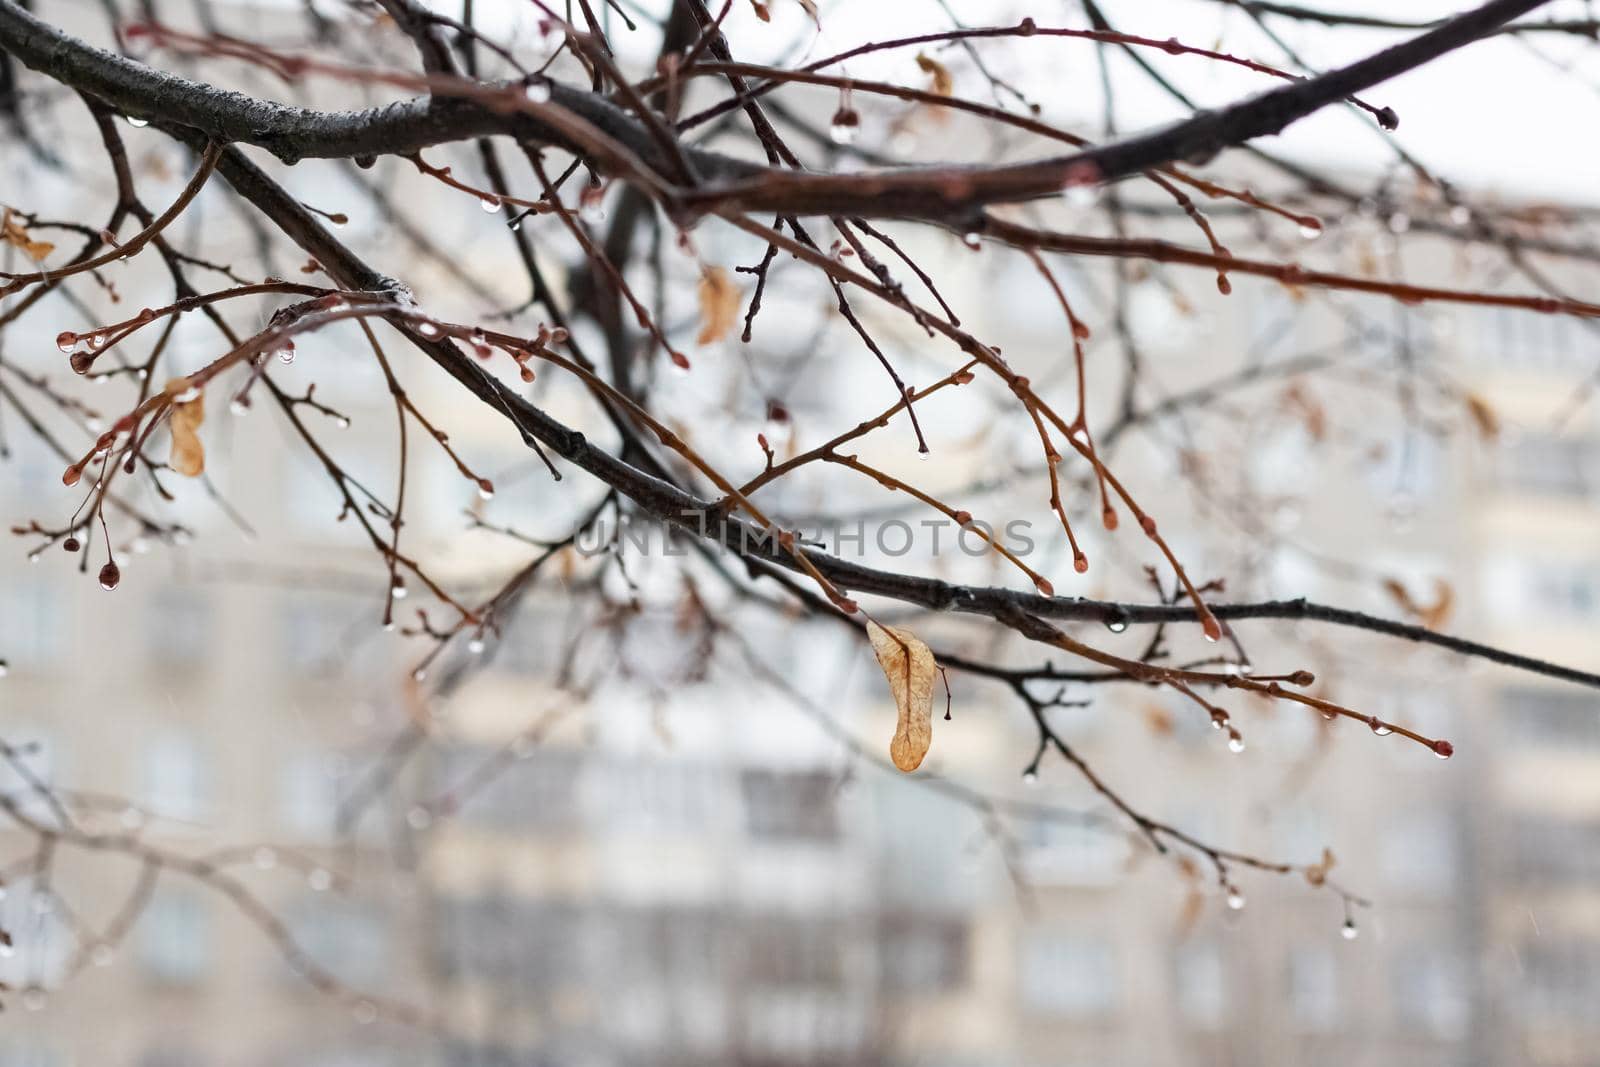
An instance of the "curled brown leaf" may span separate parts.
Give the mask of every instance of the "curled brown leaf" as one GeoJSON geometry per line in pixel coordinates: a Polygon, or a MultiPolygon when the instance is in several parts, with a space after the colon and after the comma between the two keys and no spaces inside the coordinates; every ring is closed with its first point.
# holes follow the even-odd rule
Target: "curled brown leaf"
{"type": "Polygon", "coordinates": [[[204,408],[203,395],[196,394],[192,399],[174,404],[170,421],[171,451],[169,463],[175,472],[190,477],[196,477],[203,473],[205,464],[204,448],[197,431],[204,418],[204,408]]]}
{"type": "Polygon", "coordinates": [[[928,646],[908,631],[900,628],[885,628],[870,620],[867,625],[867,633],[876,658],[888,681],[898,712],[897,727],[890,746],[891,759],[900,770],[910,773],[920,766],[931,744],[933,687],[938,664],[928,646]]]}
{"type": "Polygon", "coordinates": [[[741,297],[739,290],[726,270],[720,267],[708,267],[703,271],[698,291],[701,320],[701,328],[697,338],[697,344],[704,345],[720,340],[732,330],[737,320],[741,297]]]}

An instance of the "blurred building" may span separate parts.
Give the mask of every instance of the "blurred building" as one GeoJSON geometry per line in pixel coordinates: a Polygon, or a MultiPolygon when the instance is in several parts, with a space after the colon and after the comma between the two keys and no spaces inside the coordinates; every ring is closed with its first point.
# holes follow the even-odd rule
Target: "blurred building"
{"type": "MultiPolygon", "coordinates": [[[[883,753],[893,715],[865,647],[835,634],[774,623],[749,635],[803,698],[757,683],[575,687],[563,676],[579,655],[643,664],[684,644],[671,603],[656,602],[580,653],[570,647],[581,628],[554,580],[442,699],[404,680],[420,649],[378,629],[384,573],[338,515],[338,499],[264,412],[236,421],[219,414],[207,431],[211,474],[251,525],[248,535],[191,484],[174,509],[197,533],[187,553],[118,543],[128,577],[109,595],[59,557],[0,553],[0,735],[41,780],[82,793],[90,825],[214,859],[263,900],[306,956],[340,984],[332,996],[297,976],[263,929],[206,884],[163,877],[115,952],[95,947],[140,883],[138,862],[57,849],[41,886],[36,840],[0,825],[4,927],[14,932],[0,1067],[255,1065],[921,1064],[930,1067],[1087,1067],[1092,1064],[1580,1065],[1600,1043],[1600,722],[1590,693],[1365,637],[1264,623],[1240,627],[1255,660],[1316,668],[1332,697],[1456,740],[1454,760],[1297,709],[1233,702],[1250,747],[1235,757],[1191,706],[1138,686],[1107,688],[1051,720],[1139,809],[1210,842],[1300,864],[1333,849],[1337,881],[1372,900],[1347,941],[1340,898],[1297,879],[1234,869],[1247,903],[1231,911],[1203,859],[1193,881],[1120,823],[1073,818],[1106,806],[1057,759],[1029,786],[1018,777],[1034,748],[1024,709],[1005,690],[959,679],[954,720],[938,723],[929,772],[1000,799],[989,809],[861,759],[883,753]],[[422,1033],[381,1017],[382,997],[423,1005],[445,1024],[422,1033]]],[[[1589,373],[1576,324],[1532,315],[1395,309],[1373,300],[1303,308],[1275,287],[1241,281],[1233,298],[1196,320],[1156,285],[1134,299],[1132,330],[1174,397],[1225,372],[1194,349],[1274,362],[1329,357],[1332,382],[1273,372],[1244,396],[1270,413],[1230,434],[1186,439],[1182,420],[1130,430],[1117,467],[1149,493],[1175,477],[1175,450],[1209,466],[1203,492],[1161,498],[1161,518],[1198,576],[1232,575],[1228,596],[1301,595],[1395,615],[1387,578],[1427,601],[1451,578],[1451,631],[1583,666],[1600,646],[1600,449],[1591,415],[1549,430],[1571,387],[1589,373]],[[1488,441],[1446,401],[1487,396],[1502,426],[1488,441]],[[1202,543],[1240,500],[1271,523],[1202,543]],[[1407,385],[1411,351],[1433,368],[1407,385]]],[[[949,297],[1014,360],[1071,396],[1059,311],[1028,263],[921,236],[949,297]]],[[[388,485],[392,413],[363,352],[307,338],[287,383],[316,382],[355,424],[314,423],[360,476],[388,485]]],[[[512,542],[461,532],[474,488],[437,455],[416,460],[417,489],[445,502],[407,527],[426,557],[474,590],[526,556],[512,542]]],[[[429,410],[502,490],[487,516],[539,535],[540,503],[515,442],[448,400],[429,410]]],[[[60,462],[11,424],[0,486],[8,522],[61,511],[60,462]]],[[[305,163],[289,175],[298,195],[348,211],[353,243],[411,255],[334,164],[305,163]]],[[[472,248],[467,269],[482,279],[516,278],[517,264],[482,214],[431,188],[448,248],[472,248]]],[[[1142,598],[1143,542],[1088,533],[1097,591],[1142,598]]],[[[40,370],[60,362],[43,335],[77,314],[58,299],[4,339],[40,370]]],[[[946,489],[990,476],[985,452],[952,447],[917,480],[946,489]]],[[[423,300],[454,285],[448,263],[418,256],[414,282],[423,300]]],[[[1091,377],[1110,411],[1118,372],[1109,342],[1092,350],[1091,377]]],[[[869,364],[833,378],[850,397],[884,395],[869,364]]],[[[708,258],[749,263],[748,247],[696,234],[708,258]]],[[[209,352],[203,330],[185,328],[176,360],[187,367],[209,352]]],[[[44,812],[13,766],[0,788],[44,812]]],[[[817,302],[778,290],[768,300],[813,316],[817,302]]],[[[225,226],[226,212],[202,197],[198,225],[225,226]]],[[[1072,278],[1098,292],[1107,274],[1072,278]]]]}

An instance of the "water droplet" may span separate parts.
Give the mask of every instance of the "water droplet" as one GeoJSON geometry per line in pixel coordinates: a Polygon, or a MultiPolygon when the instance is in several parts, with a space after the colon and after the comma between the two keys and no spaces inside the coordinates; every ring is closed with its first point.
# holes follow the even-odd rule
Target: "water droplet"
{"type": "Polygon", "coordinates": [[[115,562],[107,562],[101,569],[98,576],[99,583],[103,589],[108,591],[116,589],[120,581],[120,570],[115,562]]]}
{"type": "Polygon", "coordinates": [[[1453,744],[1447,740],[1441,739],[1433,742],[1432,747],[1435,754],[1439,759],[1448,759],[1453,755],[1454,751],[1453,744]]]}
{"type": "Polygon", "coordinates": [[[1241,735],[1235,730],[1230,730],[1228,745],[1229,751],[1235,754],[1241,754],[1245,749],[1245,743],[1241,735]]]}
{"type": "Polygon", "coordinates": [[[398,600],[403,599],[408,595],[408,590],[403,579],[396,577],[393,581],[390,587],[390,596],[394,599],[398,600]]]}
{"type": "Polygon", "coordinates": [[[860,130],[860,116],[853,108],[842,107],[834,114],[829,131],[831,139],[837,144],[844,146],[852,144],[856,139],[860,130]]]}
{"type": "Polygon", "coordinates": [[[467,648],[469,652],[474,655],[480,655],[485,651],[486,645],[484,641],[481,637],[474,637],[468,641],[467,648]]]}
{"type": "Polygon", "coordinates": [[[77,347],[79,340],[78,335],[72,331],[64,331],[57,335],[56,343],[59,350],[63,353],[72,353],[77,347]]]}
{"type": "Polygon", "coordinates": [[[485,501],[491,500],[494,496],[495,491],[492,482],[486,479],[479,479],[477,483],[478,494],[480,498],[485,501]]]}
{"type": "Polygon", "coordinates": [[[130,115],[126,117],[127,124],[135,128],[144,128],[148,126],[148,120],[144,118],[130,115]]]}
{"type": "Polygon", "coordinates": [[[1371,716],[1368,720],[1368,724],[1372,732],[1378,736],[1386,736],[1393,733],[1393,729],[1376,716],[1371,716]]]}
{"type": "Polygon", "coordinates": [[[285,365],[292,364],[294,360],[296,351],[294,342],[291,340],[286,340],[283,345],[277,352],[277,357],[285,365]]]}
{"type": "Polygon", "coordinates": [[[1109,631],[1113,633],[1122,633],[1127,630],[1129,623],[1125,613],[1119,611],[1109,616],[1104,620],[1104,624],[1109,631]]]}
{"type": "Polygon", "coordinates": [[[1347,919],[1344,923],[1341,929],[1341,937],[1346,940],[1355,940],[1359,935],[1359,929],[1353,920],[1347,919]]]}
{"type": "Polygon", "coordinates": [[[963,235],[962,240],[965,246],[971,249],[976,250],[981,247],[981,236],[976,232],[968,232],[963,235]]]}
{"type": "Polygon", "coordinates": [[[493,197],[487,196],[480,198],[480,206],[483,211],[491,214],[496,213],[502,208],[502,203],[498,197],[493,197]]]}
{"type": "Polygon", "coordinates": [[[541,77],[534,77],[525,85],[524,94],[529,101],[538,104],[547,103],[551,97],[551,90],[548,80],[541,77]]]}
{"type": "Polygon", "coordinates": [[[10,941],[0,942],[0,959],[8,959],[14,957],[16,950],[13,944],[10,941]]]}
{"type": "Polygon", "coordinates": [[[1062,196],[1068,206],[1080,210],[1089,208],[1095,205],[1100,195],[1100,185],[1093,181],[1068,181],[1063,187],[1062,196]]]}
{"type": "Polygon", "coordinates": [[[1308,240],[1314,240],[1322,236],[1325,228],[1323,222],[1315,217],[1307,216],[1301,222],[1299,229],[1301,236],[1308,240]]]}
{"type": "Polygon", "coordinates": [[[439,326],[435,323],[431,321],[420,321],[417,326],[418,333],[425,338],[430,339],[434,339],[440,336],[441,331],[439,326]]]}
{"type": "Polygon", "coordinates": [[[1023,782],[1027,785],[1036,785],[1038,781],[1038,771],[1034,768],[1030,767],[1023,772],[1022,777],[1023,782]]]}
{"type": "Polygon", "coordinates": [[[9,672],[9,664],[4,660],[0,660],[0,678],[3,678],[7,676],[9,672]]]}
{"type": "Polygon", "coordinates": [[[1235,911],[1240,911],[1245,907],[1246,899],[1242,892],[1237,887],[1229,886],[1227,891],[1226,904],[1229,909],[1235,911]]]}
{"type": "Polygon", "coordinates": [[[414,681],[420,682],[425,681],[427,674],[426,668],[422,667],[417,667],[412,672],[411,676],[414,681]]]}

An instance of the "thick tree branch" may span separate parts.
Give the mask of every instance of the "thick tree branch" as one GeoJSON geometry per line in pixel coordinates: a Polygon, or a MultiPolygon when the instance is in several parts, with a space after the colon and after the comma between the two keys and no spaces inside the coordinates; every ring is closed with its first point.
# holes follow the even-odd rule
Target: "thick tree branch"
{"type": "MultiPolygon", "coordinates": [[[[1071,154],[1012,165],[891,168],[860,174],[817,174],[760,167],[717,153],[682,149],[705,184],[694,190],[674,190],[676,204],[692,212],[738,211],[917,219],[966,229],[981,224],[981,206],[1057,194],[1070,180],[1109,181],[1175,161],[1211,157],[1226,148],[1278,133],[1296,120],[1465,45],[1541,5],[1545,0],[1493,0],[1418,36],[1342,68],[1257,95],[1217,111],[1203,112],[1166,127],[1071,154]]],[[[258,100],[165,73],[75,40],[22,10],[13,0],[0,0],[0,45],[29,66],[134,115],[180,123],[220,140],[261,146],[284,160],[411,153],[430,145],[499,133],[576,150],[583,147],[565,126],[539,117],[535,108],[519,103],[519,87],[462,82],[475,98],[423,97],[363,111],[330,113],[258,100]]],[[[550,104],[571,113],[651,166],[657,175],[674,173],[675,163],[665,155],[649,125],[598,95],[551,82],[550,104]]],[[[448,92],[454,80],[434,78],[436,92],[448,92]]]]}

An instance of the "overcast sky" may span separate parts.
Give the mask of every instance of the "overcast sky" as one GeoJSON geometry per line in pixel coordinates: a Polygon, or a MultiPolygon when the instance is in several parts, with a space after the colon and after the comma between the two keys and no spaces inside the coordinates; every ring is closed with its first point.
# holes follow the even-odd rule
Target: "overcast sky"
{"type": "MultiPolygon", "coordinates": [[[[1399,141],[1440,175],[1491,192],[1600,204],[1600,46],[1546,33],[1524,42],[1503,38],[1480,42],[1365,93],[1371,103],[1393,107],[1400,117],[1399,141]]],[[[1037,38],[984,44],[984,57],[1045,105],[1045,117],[1079,131],[1091,128],[1100,111],[1099,83],[1092,43],[1037,38]]],[[[1227,50],[1279,66],[1292,66],[1244,13],[1220,0],[1100,0],[1120,30],[1227,50]]],[[[813,59],[870,40],[949,27],[939,0],[821,0],[823,34],[806,52],[813,59]]],[[[1280,150],[1302,158],[1352,167],[1382,167],[1393,157],[1371,119],[1333,107],[1297,124],[1278,140],[1280,150]]],[[[1199,58],[1152,52],[1148,59],[1205,106],[1218,106],[1270,86],[1272,78],[1199,58]]],[[[788,55],[787,47],[809,21],[797,0],[768,0],[775,19],[770,25],[755,18],[749,0],[736,0],[726,26],[740,58],[768,61],[788,55]]],[[[1353,60],[1407,36],[1398,32],[1324,28],[1278,18],[1272,25],[1305,62],[1322,69],[1353,60]]],[[[1042,25],[1084,27],[1088,23],[1076,0],[944,0],[951,11],[967,25],[1010,24],[1028,12],[1042,25]]],[[[1130,130],[1183,115],[1168,96],[1126,65],[1119,80],[1119,122],[1130,130]]],[[[1447,15],[1474,6],[1466,0],[1306,0],[1324,10],[1420,19],[1447,15]]],[[[538,10],[527,0],[476,0],[480,21],[504,33],[529,30],[538,10]]],[[[854,61],[847,73],[922,84],[911,49],[854,61]]],[[[643,66],[653,59],[657,41],[647,33],[630,34],[618,28],[612,40],[643,66]]],[[[1532,18],[1593,17],[1598,13],[1589,0],[1552,0],[1532,18]]],[[[956,92],[987,100],[987,88],[955,52],[947,55],[960,76],[956,92]]],[[[666,0],[622,0],[625,8],[661,9],[666,0]]],[[[461,0],[428,0],[436,9],[459,15],[461,0]]]]}

